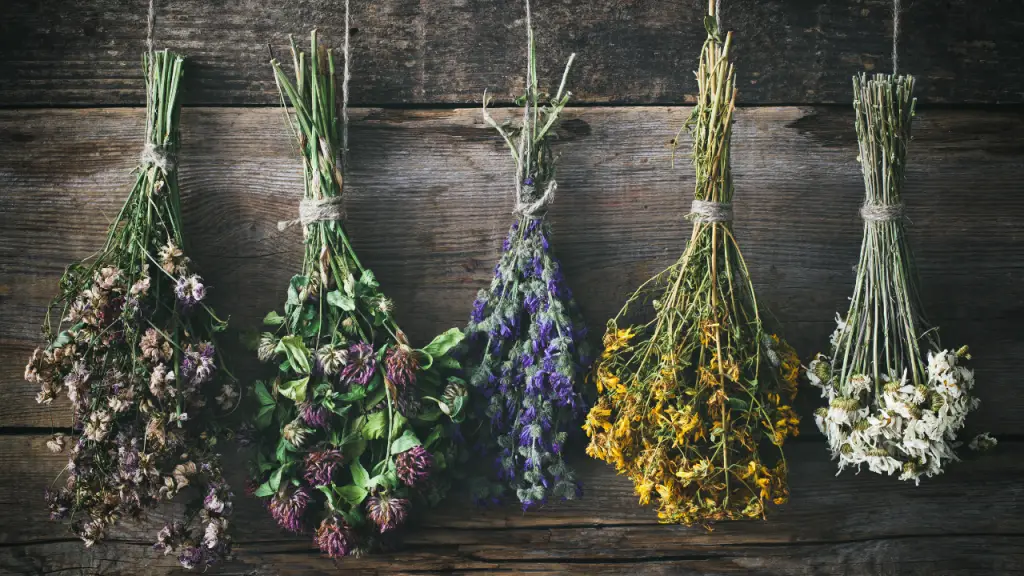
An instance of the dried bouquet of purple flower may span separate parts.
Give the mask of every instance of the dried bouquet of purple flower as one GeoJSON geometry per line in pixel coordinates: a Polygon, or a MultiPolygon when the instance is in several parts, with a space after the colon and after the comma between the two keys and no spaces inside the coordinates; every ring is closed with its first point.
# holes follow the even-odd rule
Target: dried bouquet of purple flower
{"type": "Polygon", "coordinates": [[[476,498],[496,498],[507,489],[514,490],[524,509],[546,502],[550,496],[574,500],[580,491],[573,469],[566,463],[563,451],[570,430],[575,431],[586,407],[576,387],[589,364],[584,322],[550,246],[551,227],[544,215],[556,189],[554,160],[549,140],[559,114],[571,95],[563,89],[574,55],[570,58],[557,93],[551,98],[538,90],[534,41],[527,4],[528,64],[526,93],[516,102],[524,107],[521,124],[500,126],[487,114],[485,94],[484,119],[505,139],[515,163],[516,215],[489,288],[479,291],[467,329],[467,367],[470,383],[480,392],[482,417],[491,423],[484,437],[485,448],[496,453],[497,485],[477,488],[476,498]]]}
{"type": "Polygon", "coordinates": [[[280,92],[292,105],[295,133],[302,153],[306,186],[299,217],[305,233],[305,254],[302,273],[292,278],[283,315],[271,311],[263,321],[274,331],[263,333],[258,342],[259,359],[276,364],[279,372],[271,382],[257,382],[255,390],[259,407],[254,426],[261,432],[254,473],[254,495],[265,499],[269,512],[280,526],[295,533],[315,528],[315,541],[324,553],[334,558],[363,553],[391,544],[415,506],[436,504],[448,490],[452,470],[464,456],[457,443],[467,395],[464,381],[449,375],[461,367],[447,353],[464,338],[457,328],[444,333],[420,350],[412,348],[392,316],[392,302],[382,294],[372,272],[361,264],[348,239],[338,206],[344,178],[337,153],[344,148],[344,106],[340,119],[335,114],[333,55],[317,44],[315,31],[311,36],[312,58],[292,47],[296,77],[291,83],[276,61],[272,62],[280,92]]]}
{"type": "Polygon", "coordinates": [[[102,540],[111,526],[123,518],[138,519],[159,503],[183,493],[190,497],[186,517],[161,529],[155,548],[165,554],[176,553],[184,568],[204,567],[231,554],[231,538],[226,532],[232,508],[232,493],[223,479],[217,443],[222,431],[221,418],[236,407],[239,392],[236,380],[224,370],[212,336],[227,326],[205,302],[207,289],[183,251],[180,200],[174,161],[178,148],[179,88],[183,58],[165,50],[145,55],[147,98],[146,145],[132,190],[108,233],[106,244],[97,255],[67,269],[51,309],[61,311],[55,323],[48,312],[44,329],[49,345],[35,351],[25,371],[26,380],[42,386],[36,401],[47,405],[65,392],[73,406],[74,435],[57,434],[47,445],[52,452],[62,452],[69,445],[70,456],[63,485],[45,494],[54,520],[70,519],[71,528],[89,546],[102,540]]]}

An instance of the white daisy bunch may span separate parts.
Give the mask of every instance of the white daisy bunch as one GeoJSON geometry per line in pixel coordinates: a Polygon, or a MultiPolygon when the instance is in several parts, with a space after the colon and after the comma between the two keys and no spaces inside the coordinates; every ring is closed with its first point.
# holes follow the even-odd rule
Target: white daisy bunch
{"type": "MultiPolygon", "coordinates": [[[[817,356],[805,371],[811,384],[821,388],[829,404],[816,412],[816,420],[840,469],[866,466],[870,471],[915,481],[941,473],[947,463],[957,460],[958,436],[968,413],[980,403],[972,394],[974,375],[963,363],[970,358],[966,347],[954,351],[942,348],[937,330],[926,321],[917,284],[917,273],[905,228],[901,190],[905,179],[906,157],[915,105],[912,76],[864,75],[854,76],[856,127],[866,195],[861,214],[864,221],[864,232],[853,294],[845,317],[837,315],[837,327],[830,339],[830,354],[817,356]]],[[[989,435],[981,435],[969,444],[971,448],[984,449],[996,444],[989,435]]]]}
{"type": "MultiPolygon", "coordinates": [[[[830,358],[820,355],[809,364],[807,375],[811,384],[822,389],[822,394],[828,401],[828,406],[820,408],[815,412],[815,422],[827,439],[832,457],[838,461],[840,472],[848,466],[860,469],[864,465],[872,472],[891,475],[898,474],[901,480],[913,480],[918,484],[922,476],[930,477],[941,473],[946,462],[959,460],[954,449],[958,448],[957,434],[962,429],[967,414],[978,406],[979,400],[971,394],[974,383],[974,373],[960,363],[970,357],[965,347],[958,350],[929,351],[927,357],[927,381],[919,384],[909,381],[906,369],[902,374],[883,374],[878,379],[866,374],[855,374],[842,381],[830,358]]],[[[973,449],[983,449],[995,444],[995,439],[983,434],[971,442],[973,449]]]]}

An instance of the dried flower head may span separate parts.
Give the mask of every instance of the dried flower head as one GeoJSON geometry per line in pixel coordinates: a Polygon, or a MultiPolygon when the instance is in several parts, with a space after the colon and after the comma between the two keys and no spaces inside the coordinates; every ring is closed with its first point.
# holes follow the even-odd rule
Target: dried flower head
{"type": "Polygon", "coordinates": [[[302,532],[304,525],[304,516],[311,499],[309,491],[302,486],[289,491],[280,492],[271,499],[268,506],[272,516],[282,528],[297,533],[302,532]]]}
{"type": "Polygon", "coordinates": [[[433,457],[426,449],[421,446],[416,446],[408,450],[399,454],[396,460],[396,470],[399,480],[407,486],[414,487],[420,485],[429,479],[430,474],[433,463],[433,457]]]}
{"type": "Polygon", "coordinates": [[[333,558],[340,558],[351,554],[355,548],[353,531],[344,520],[336,516],[332,516],[323,520],[316,531],[316,542],[322,552],[333,558]]]}
{"type": "Polygon", "coordinates": [[[405,523],[410,502],[406,499],[390,497],[385,494],[368,498],[366,502],[367,517],[374,523],[381,534],[397,529],[405,523]]]}

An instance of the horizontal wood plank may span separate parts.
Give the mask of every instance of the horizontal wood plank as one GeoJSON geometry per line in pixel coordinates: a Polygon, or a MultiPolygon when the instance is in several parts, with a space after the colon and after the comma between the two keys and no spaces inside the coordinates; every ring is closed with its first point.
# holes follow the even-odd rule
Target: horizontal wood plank
{"type": "MultiPolygon", "coordinates": [[[[347,210],[354,245],[398,304],[398,318],[416,343],[466,320],[475,290],[487,284],[511,216],[511,163],[501,143],[473,109],[406,111],[363,109],[354,111],[347,210]]],[[[1012,192],[1024,184],[1019,135],[1024,128],[1024,112],[930,111],[918,118],[912,150],[907,195],[912,234],[921,270],[925,303],[949,346],[972,345],[982,403],[969,428],[1018,435],[1024,412],[1017,367],[1024,351],[1024,196],[1012,192]]],[[[136,109],[0,111],[0,390],[0,427],[70,426],[66,402],[51,411],[33,403],[34,389],[22,380],[22,365],[40,340],[39,324],[64,266],[99,247],[106,224],[121,204],[140,145],[142,112],[136,109]]],[[[740,110],[736,127],[734,159],[738,190],[736,228],[762,301],[774,314],[784,334],[806,360],[826,345],[836,311],[846,309],[862,231],[856,211],[863,194],[850,114],[844,109],[787,107],[740,110]]],[[[560,129],[559,194],[551,211],[556,247],[596,339],[632,289],[677,258],[688,235],[687,213],[694,179],[684,157],[670,170],[667,143],[687,113],[687,108],[574,108],[560,129]]],[[[301,259],[301,231],[277,232],[275,222],[294,217],[301,187],[298,159],[278,109],[188,109],[183,113],[184,147],[181,157],[184,216],[192,254],[212,288],[212,303],[233,321],[227,340],[234,343],[240,330],[258,329],[261,316],[282,304],[287,283],[301,259]]],[[[237,350],[234,370],[249,378],[257,371],[249,354],[237,350]]],[[[809,389],[802,396],[804,415],[821,400],[809,389]]]]}
{"type": "MultiPolygon", "coordinates": [[[[866,473],[834,476],[834,467],[819,442],[797,442],[787,446],[792,492],[791,503],[774,511],[768,521],[720,523],[714,531],[656,524],[652,511],[637,506],[630,482],[599,462],[585,460],[580,467],[587,494],[578,502],[554,504],[525,515],[516,507],[481,510],[457,500],[421,516],[406,535],[403,551],[336,563],[320,557],[307,538],[283,534],[254,499],[238,497],[234,518],[237,558],[213,573],[240,574],[321,574],[342,568],[358,574],[516,571],[546,573],[606,574],[879,574],[922,575],[1011,574],[1024,568],[1024,442],[1006,442],[994,452],[952,467],[947,474],[916,486],[866,473]]],[[[48,521],[40,494],[64,466],[65,456],[48,454],[43,436],[0,436],[0,574],[71,574],[93,570],[106,574],[178,574],[173,559],[158,558],[148,546],[169,507],[140,524],[121,524],[107,544],[86,550],[59,524],[48,521]]],[[[232,481],[241,484],[240,455],[229,458],[232,481]]]]}
{"type": "MultiPolygon", "coordinates": [[[[506,101],[522,87],[525,52],[522,3],[517,0],[353,0],[353,100],[364,105],[478,103],[485,88],[506,101]]],[[[692,71],[704,37],[702,20],[707,3],[702,0],[572,0],[533,2],[542,77],[555,83],[570,52],[580,53],[570,84],[576,103],[664,104],[682,102],[696,92],[692,71]]],[[[74,0],[58,2],[7,0],[0,14],[0,106],[141,105],[144,92],[139,60],[146,40],[146,3],[126,0],[74,0]]],[[[891,2],[887,0],[826,1],[738,0],[723,5],[725,27],[734,31],[741,102],[755,104],[849,103],[851,75],[861,71],[888,71],[891,67],[891,2]]],[[[310,28],[318,27],[326,40],[340,47],[345,22],[342,5],[321,0],[297,0],[270,4],[246,0],[157,2],[156,45],[181,51],[190,58],[184,97],[188,104],[277,104],[278,98],[268,63],[270,45],[278,56],[284,55],[289,33],[303,41],[310,28]]],[[[919,76],[919,96],[926,102],[1023,102],[1024,91],[1024,5],[1016,0],[905,2],[900,70],[919,76]]]]}

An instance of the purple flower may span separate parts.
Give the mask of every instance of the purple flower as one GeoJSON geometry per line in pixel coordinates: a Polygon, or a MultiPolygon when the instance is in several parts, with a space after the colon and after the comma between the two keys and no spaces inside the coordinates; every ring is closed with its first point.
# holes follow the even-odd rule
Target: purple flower
{"type": "Polygon", "coordinates": [[[369,343],[363,342],[359,342],[348,347],[348,362],[341,373],[341,380],[344,382],[366,385],[372,378],[376,368],[376,361],[373,347],[369,343]]]}
{"type": "Polygon", "coordinates": [[[180,277],[177,282],[175,288],[175,293],[178,300],[182,307],[187,310],[192,308],[204,299],[206,295],[206,288],[200,276],[196,275],[192,275],[188,277],[180,277]]]}
{"type": "Polygon", "coordinates": [[[400,393],[416,382],[416,374],[420,366],[419,361],[414,350],[405,345],[400,344],[390,348],[387,352],[384,360],[386,376],[398,389],[400,393]]]}
{"type": "Polygon", "coordinates": [[[223,482],[216,482],[209,486],[207,494],[204,499],[204,509],[212,515],[219,516],[229,516],[233,510],[232,499],[233,495],[230,491],[229,486],[223,482]]]}
{"type": "Polygon", "coordinates": [[[203,342],[195,346],[189,344],[183,356],[181,366],[181,373],[183,380],[191,386],[196,388],[212,380],[213,375],[217,368],[214,362],[215,350],[214,346],[208,342],[203,342]]]}
{"type": "Polygon", "coordinates": [[[524,302],[524,306],[527,312],[532,315],[537,313],[539,309],[540,303],[540,298],[534,294],[530,294],[525,298],[524,302]]]}
{"type": "Polygon", "coordinates": [[[336,515],[323,520],[316,532],[316,542],[322,552],[333,558],[341,558],[351,553],[355,547],[354,535],[348,524],[336,515]]]}
{"type": "Polygon", "coordinates": [[[471,315],[472,322],[478,323],[482,322],[485,318],[486,300],[479,298],[474,301],[473,308],[471,315]]]}
{"type": "Polygon", "coordinates": [[[325,406],[308,402],[303,402],[298,408],[300,416],[305,423],[313,428],[324,429],[328,428],[330,420],[331,412],[325,406]]]}
{"type": "Polygon", "coordinates": [[[403,525],[407,516],[410,501],[402,498],[394,498],[382,495],[367,499],[366,508],[367,517],[374,523],[382,534],[395,529],[403,525]]]}
{"type": "Polygon", "coordinates": [[[271,514],[281,527],[292,532],[299,533],[303,528],[303,518],[311,498],[309,491],[303,487],[298,487],[289,494],[278,493],[271,500],[268,506],[271,514]]]}
{"type": "Polygon", "coordinates": [[[202,564],[204,554],[201,548],[193,546],[188,546],[179,555],[178,559],[181,566],[188,570],[194,569],[202,564]]]}
{"type": "Polygon", "coordinates": [[[327,485],[331,483],[337,471],[339,470],[344,459],[342,453],[338,450],[325,450],[308,454],[305,461],[306,467],[304,477],[309,484],[315,487],[327,485]]]}
{"type": "Polygon", "coordinates": [[[71,495],[68,491],[63,489],[54,491],[47,489],[44,494],[45,500],[50,511],[50,520],[63,520],[68,516],[72,503],[71,495]]]}
{"type": "Polygon", "coordinates": [[[422,446],[415,446],[409,450],[398,455],[396,459],[396,470],[399,480],[406,485],[410,487],[415,487],[423,483],[429,478],[433,462],[433,456],[422,446]]]}

